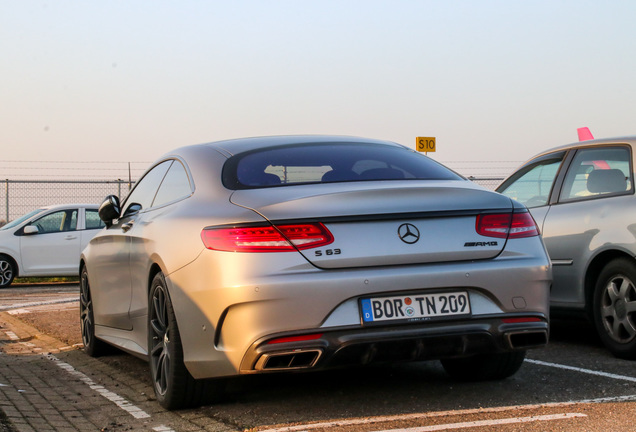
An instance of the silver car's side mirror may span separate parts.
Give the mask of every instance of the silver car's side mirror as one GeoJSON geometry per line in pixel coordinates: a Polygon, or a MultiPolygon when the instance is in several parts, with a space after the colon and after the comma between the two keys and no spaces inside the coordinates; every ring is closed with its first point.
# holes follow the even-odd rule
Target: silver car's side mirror
{"type": "Polygon", "coordinates": [[[112,226],[112,221],[119,218],[121,213],[120,202],[118,197],[114,195],[108,195],[99,207],[98,212],[100,218],[106,225],[108,227],[112,226]]]}
{"type": "Polygon", "coordinates": [[[25,235],[29,235],[38,234],[39,232],[39,230],[37,226],[33,225],[28,225],[24,227],[23,232],[25,235]]]}

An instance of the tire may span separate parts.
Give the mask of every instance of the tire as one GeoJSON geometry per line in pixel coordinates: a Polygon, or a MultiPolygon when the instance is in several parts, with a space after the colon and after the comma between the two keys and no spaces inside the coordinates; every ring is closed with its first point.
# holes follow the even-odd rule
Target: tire
{"type": "Polygon", "coordinates": [[[464,358],[454,358],[441,360],[443,367],[450,376],[461,381],[480,381],[499,380],[507,378],[515,374],[524,362],[526,351],[513,351],[511,352],[488,354],[482,354],[464,358]]]}
{"type": "Polygon", "coordinates": [[[5,288],[10,286],[13,281],[15,277],[17,272],[17,268],[13,260],[9,257],[5,255],[0,255],[0,288],[5,288]]]}
{"type": "Polygon", "coordinates": [[[182,343],[175,314],[164,277],[162,273],[157,273],[152,282],[149,295],[148,316],[148,341],[151,378],[157,400],[162,407],[170,410],[197,406],[208,400],[212,401],[213,396],[218,396],[223,390],[220,381],[216,382],[209,380],[195,380],[185,367],[182,343]]]}
{"type": "Polygon", "coordinates": [[[88,277],[87,267],[83,267],[80,276],[80,322],[82,339],[84,346],[84,351],[89,355],[93,357],[98,357],[110,351],[110,347],[104,342],[95,337],[95,327],[93,305],[88,277]]]}
{"type": "Polygon", "coordinates": [[[636,359],[636,284],[636,264],[629,258],[620,258],[609,262],[600,273],[595,288],[593,302],[593,314],[595,327],[604,345],[617,357],[625,359],[636,359]]]}

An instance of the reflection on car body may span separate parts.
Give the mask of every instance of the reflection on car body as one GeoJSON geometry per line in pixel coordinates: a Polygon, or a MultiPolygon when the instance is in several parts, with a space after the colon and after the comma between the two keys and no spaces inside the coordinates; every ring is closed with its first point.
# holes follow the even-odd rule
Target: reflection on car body
{"type": "Polygon", "coordinates": [[[162,406],[174,408],[200,403],[202,394],[223,394],[221,377],[361,365],[384,361],[441,359],[448,373],[464,379],[500,379],[514,374],[522,364],[526,349],[544,346],[548,336],[548,294],[552,271],[534,220],[521,204],[466,180],[427,157],[395,143],[349,137],[295,136],[240,139],[180,148],[164,156],[146,172],[123,204],[111,195],[99,210],[108,228],[93,239],[81,257],[81,316],[83,341],[89,354],[98,355],[106,342],[149,360],[155,392],[162,406]]]}
{"type": "Polygon", "coordinates": [[[78,276],[78,261],[80,253],[94,235],[105,226],[98,216],[98,206],[90,204],[67,204],[39,208],[5,225],[0,228],[0,289],[9,286],[15,277],[78,276]]]}
{"type": "Polygon", "coordinates": [[[617,357],[636,358],[636,264],[636,226],[633,216],[636,210],[634,195],[634,166],[633,157],[636,138],[624,138],[592,140],[579,142],[543,152],[526,163],[498,187],[497,191],[528,206],[540,227],[552,263],[554,280],[551,295],[551,307],[555,314],[582,312],[593,321],[603,342],[617,357]]]}

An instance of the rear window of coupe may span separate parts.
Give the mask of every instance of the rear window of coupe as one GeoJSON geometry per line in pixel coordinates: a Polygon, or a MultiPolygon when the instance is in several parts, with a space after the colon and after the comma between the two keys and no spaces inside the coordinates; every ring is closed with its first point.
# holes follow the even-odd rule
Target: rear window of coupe
{"type": "Polygon", "coordinates": [[[226,163],[223,170],[223,184],[230,189],[247,189],[302,184],[382,180],[458,180],[462,178],[442,165],[419,153],[402,147],[377,144],[340,143],[320,143],[273,147],[247,152],[233,156],[226,163]]]}

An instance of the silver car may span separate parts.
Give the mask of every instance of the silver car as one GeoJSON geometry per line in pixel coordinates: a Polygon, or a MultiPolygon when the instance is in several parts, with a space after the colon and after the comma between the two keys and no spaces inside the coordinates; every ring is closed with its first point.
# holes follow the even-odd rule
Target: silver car
{"type": "Polygon", "coordinates": [[[555,315],[583,314],[593,321],[600,337],[609,350],[618,357],[636,359],[636,236],[634,184],[634,149],[636,138],[632,137],[578,142],[546,151],[531,159],[500,185],[497,191],[528,206],[542,230],[543,238],[552,262],[554,279],[551,295],[551,308],[555,315]]]}
{"type": "Polygon", "coordinates": [[[308,370],[394,361],[440,359],[450,375],[464,379],[500,379],[514,374],[522,364],[526,349],[544,346],[548,338],[548,305],[551,267],[535,223],[525,207],[511,199],[479,187],[423,155],[395,143],[348,137],[318,136],[291,136],[242,139],[179,148],[161,158],[147,171],[123,203],[111,195],[102,205],[99,213],[108,226],[89,243],[81,258],[81,327],[86,353],[98,356],[108,343],[148,360],[158,402],[171,409],[200,403],[202,395],[222,395],[224,379],[207,380],[238,375],[308,370]]]}

